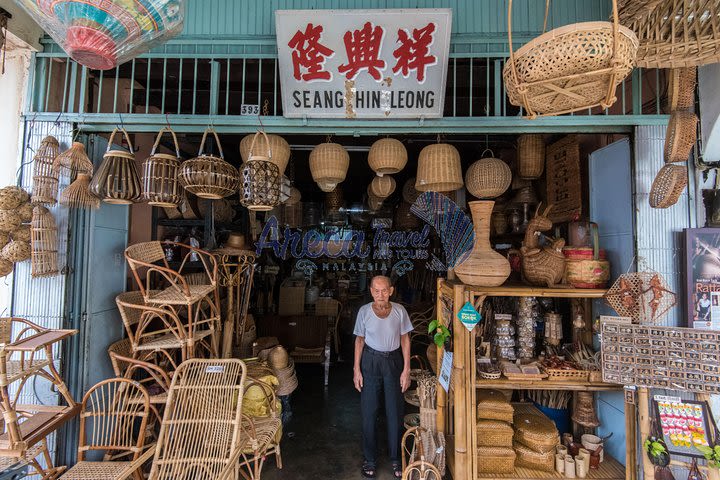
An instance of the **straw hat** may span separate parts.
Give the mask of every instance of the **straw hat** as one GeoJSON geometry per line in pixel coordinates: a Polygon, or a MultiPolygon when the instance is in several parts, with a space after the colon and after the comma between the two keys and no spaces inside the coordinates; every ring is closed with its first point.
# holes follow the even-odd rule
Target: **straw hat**
{"type": "Polygon", "coordinates": [[[213,253],[219,255],[228,255],[232,256],[243,255],[254,255],[254,252],[251,251],[246,244],[244,235],[237,232],[231,232],[227,240],[222,248],[213,250],[213,253]]]}

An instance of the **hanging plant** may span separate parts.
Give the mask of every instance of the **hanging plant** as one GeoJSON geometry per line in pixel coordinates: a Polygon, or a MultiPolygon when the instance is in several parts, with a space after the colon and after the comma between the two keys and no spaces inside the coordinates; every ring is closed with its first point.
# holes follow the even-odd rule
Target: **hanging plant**
{"type": "Polygon", "coordinates": [[[644,443],[644,448],[652,464],[659,467],[666,467],[670,462],[670,458],[665,441],[654,436],[650,436],[644,443]]]}
{"type": "Polygon", "coordinates": [[[442,348],[450,337],[451,333],[447,327],[443,325],[437,320],[432,320],[428,327],[428,334],[431,335],[436,346],[442,348]]]}

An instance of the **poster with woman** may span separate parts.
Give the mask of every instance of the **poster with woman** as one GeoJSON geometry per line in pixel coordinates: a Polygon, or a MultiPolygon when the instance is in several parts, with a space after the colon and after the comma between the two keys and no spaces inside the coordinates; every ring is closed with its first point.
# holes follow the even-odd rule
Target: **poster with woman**
{"type": "Polygon", "coordinates": [[[686,267],[686,285],[688,326],[696,328],[720,330],[720,228],[685,229],[686,267]]]}

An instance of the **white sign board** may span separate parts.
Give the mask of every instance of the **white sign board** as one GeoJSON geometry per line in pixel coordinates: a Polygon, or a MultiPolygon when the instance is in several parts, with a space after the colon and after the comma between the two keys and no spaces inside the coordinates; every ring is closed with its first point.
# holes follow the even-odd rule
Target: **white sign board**
{"type": "Polygon", "coordinates": [[[452,373],[453,357],[453,353],[446,350],[443,355],[443,359],[441,365],[441,370],[439,375],[438,380],[441,385],[446,392],[449,392],[452,373]]]}
{"type": "Polygon", "coordinates": [[[275,12],[279,64],[284,116],[289,118],[306,117],[335,118],[441,118],[443,113],[452,17],[452,9],[391,9],[387,10],[279,10],[275,12]]]}

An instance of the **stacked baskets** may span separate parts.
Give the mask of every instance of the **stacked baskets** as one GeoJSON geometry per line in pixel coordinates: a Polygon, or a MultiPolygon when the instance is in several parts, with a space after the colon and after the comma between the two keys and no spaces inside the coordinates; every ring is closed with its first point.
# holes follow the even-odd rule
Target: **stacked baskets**
{"type": "Polygon", "coordinates": [[[31,221],[33,208],[30,202],[30,195],[20,187],[9,186],[0,189],[0,276],[5,276],[13,272],[13,264],[31,259],[31,234],[29,222],[31,221]]]}
{"type": "Polygon", "coordinates": [[[267,356],[268,362],[279,382],[277,393],[278,396],[286,396],[291,394],[298,387],[298,381],[294,366],[294,362],[284,347],[278,345],[269,350],[267,356]]]}
{"type": "Polygon", "coordinates": [[[516,454],[512,447],[514,434],[512,426],[514,413],[514,409],[504,394],[496,390],[484,389],[477,392],[477,443],[478,473],[493,474],[510,474],[514,472],[516,454]]]}
{"type": "Polygon", "coordinates": [[[521,413],[515,415],[514,420],[515,431],[513,444],[513,448],[516,454],[516,466],[549,472],[553,472],[555,468],[555,448],[559,443],[559,433],[554,423],[547,417],[538,412],[531,414],[521,413]]]}

